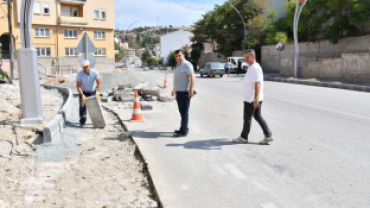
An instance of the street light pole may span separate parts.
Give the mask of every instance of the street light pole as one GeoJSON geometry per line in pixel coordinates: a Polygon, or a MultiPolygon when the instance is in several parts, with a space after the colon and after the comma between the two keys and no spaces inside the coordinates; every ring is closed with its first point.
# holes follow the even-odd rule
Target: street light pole
{"type": "Polygon", "coordinates": [[[243,50],[243,54],[245,51],[244,41],[246,38],[246,25],[244,19],[239,11],[234,5],[230,4],[229,4],[239,15],[241,17],[243,24],[243,36],[244,38],[242,42],[243,50]]]}
{"type": "Polygon", "coordinates": [[[306,4],[307,2],[307,0],[296,0],[296,5],[295,9],[294,22],[293,28],[294,38],[295,51],[294,64],[294,76],[295,78],[299,78],[300,74],[300,62],[299,51],[298,32],[299,20],[302,10],[306,4]],[[300,6],[300,1],[303,2],[302,6],[300,6]]]}
{"type": "MultiPolygon", "coordinates": [[[[126,31],[125,37],[125,41],[129,40],[128,39],[127,37],[128,31],[132,25],[133,25],[139,21],[140,20],[135,20],[134,22],[129,25],[126,31]]],[[[126,59],[127,68],[128,70],[128,64],[129,66],[128,61],[128,56],[127,51],[125,55],[126,59]]],[[[127,47],[126,51],[128,49],[127,47]]]]}
{"type": "Polygon", "coordinates": [[[18,52],[19,80],[20,87],[21,103],[22,110],[21,125],[28,124],[42,123],[44,118],[42,110],[39,79],[38,72],[38,62],[37,51],[32,45],[32,24],[33,6],[34,0],[23,0],[21,4],[20,23],[20,27],[21,43],[22,47],[18,52]]]}
{"type": "Polygon", "coordinates": [[[7,4],[8,8],[8,20],[9,38],[9,46],[10,64],[10,79],[13,80],[14,78],[14,48],[13,33],[12,16],[12,0],[8,0],[7,4]]]}

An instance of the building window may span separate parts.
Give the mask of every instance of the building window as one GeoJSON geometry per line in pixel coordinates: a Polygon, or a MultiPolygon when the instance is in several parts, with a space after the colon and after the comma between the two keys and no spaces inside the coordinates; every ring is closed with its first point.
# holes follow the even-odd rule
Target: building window
{"type": "Polygon", "coordinates": [[[94,10],[94,19],[99,19],[99,10],[94,10]]]}
{"type": "Polygon", "coordinates": [[[78,9],[76,8],[72,8],[72,16],[74,17],[78,17],[79,16],[78,13],[78,9]]]}
{"type": "Polygon", "coordinates": [[[50,57],[51,55],[51,49],[49,48],[36,48],[37,50],[37,55],[40,57],[50,57]]]}
{"type": "Polygon", "coordinates": [[[101,11],[101,19],[105,20],[106,18],[106,11],[102,10],[104,11],[101,11]]]}
{"type": "Polygon", "coordinates": [[[2,0],[2,3],[7,3],[7,0],[2,0]]]}
{"type": "Polygon", "coordinates": [[[77,48],[65,48],[65,56],[77,56],[76,49],[77,48]]]}
{"type": "Polygon", "coordinates": [[[105,32],[99,31],[94,31],[94,38],[97,39],[105,39],[105,32]]]}
{"type": "Polygon", "coordinates": [[[35,28],[35,37],[50,37],[50,29],[48,28],[35,28]]]}
{"type": "Polygon", "coordinates": [[[64,30],[64,37],[67,38],[77,38],[78,37],[77,32],[77,30],[64,30]]]}
{"type": "Polygon", "coordinates": [[[34,2],[33,8],[33,12],[36,14],[40,14],[41,12],[41,6],[40,2],[34,2]]]}
{"type": "Polygon", "coordinates": [[[43,3],[43,7],[44,11],[43,9],[44,14],[48,14],[46,15],[50,14],[50,4],[48,3],[43,3]]]}
{"type": "Polygon", "coordinates": [[[97,48],[97,51],[95,53],[96,56],[106,56],[106,49],[104,48],[97,48]]]}

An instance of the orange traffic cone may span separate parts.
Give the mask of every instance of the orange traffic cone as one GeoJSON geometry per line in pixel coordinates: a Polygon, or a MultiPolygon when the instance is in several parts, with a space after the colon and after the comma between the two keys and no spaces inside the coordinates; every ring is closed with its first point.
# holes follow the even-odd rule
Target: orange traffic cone
{"type": "Polygon", "coordinates": [[[167,75],[167,71],[166,73],[164,83],[164,89],[167,89],[168,87],[168,82],[167,75]]]}
{"type": "Polygon", "coordinates": [[[139,92],[135,91],[135,98],[133,110],[133,114],[132,117],[131,122],[142,122],[144,121],[143,118],[141,111],[141,107],[139,99],[138,93],[139,92]]]}

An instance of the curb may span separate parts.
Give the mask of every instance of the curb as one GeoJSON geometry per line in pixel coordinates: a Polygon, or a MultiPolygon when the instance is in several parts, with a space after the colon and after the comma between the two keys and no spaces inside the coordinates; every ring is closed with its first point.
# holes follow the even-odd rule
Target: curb
{"type": "Polygon", "coordinates": [[[43,143],[51,143],[53,139],[54,140],[59,138],[60,137],[60,133],[64,130],[65,126],[65,124],[69,118],[70,111],[73,97],[72,90],[68,88],[58,87],[53,86],[44,87],[47,89],[57,89],[61,94],[66,95],[68,96],[67,100],[66,100],[61,108],[58,112],[49,122],[43,129],[43,143]]]}
{"type": "Polygon", "coordinates": [[[297,84],[314,86],[321,87],[333,88],[340,89],[344,89],[357,91],[366,92],[370,92],[370,86],[353,85],[349,84],[342,84],[326,82],[319,82],[302,80],[290,79],[283,78],[277,77],[266,77],[265,80],[267,81],[271,81],[288,83],[292,83],[297,84]]]}

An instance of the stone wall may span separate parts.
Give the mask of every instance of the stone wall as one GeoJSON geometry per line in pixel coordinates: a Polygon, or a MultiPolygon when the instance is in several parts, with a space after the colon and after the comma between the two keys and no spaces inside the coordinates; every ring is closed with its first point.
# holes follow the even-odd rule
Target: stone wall
{"type": "MultiPolygon", "coordinates": [[[[300,43],[300,60],[301,78],[314,78],[337,81],[369,83],[370,79],[363,78],[370,74],[369,61],[366,57],[369,55],[370,41],[370,35],[366,36],[341,39],[338,44],[331,44],[329,41],[325,40],[314,43],[300,43]]],[[[261,63],[264,70],[269,71],[279,72],[282,76],[289,77],[293,76],[294,50],[294,44],[288,44],[283,52],[276,51],[275,45],[267,46],[262,46],[262,59],[261,63]]]]}

